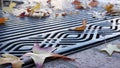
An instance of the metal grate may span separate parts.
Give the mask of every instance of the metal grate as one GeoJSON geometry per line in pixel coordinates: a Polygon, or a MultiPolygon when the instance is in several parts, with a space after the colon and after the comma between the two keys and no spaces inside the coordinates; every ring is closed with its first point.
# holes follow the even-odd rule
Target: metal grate
{"type": "MultiPolygon", "coordinates": [[[[84,10],[79,13],[81,14],[67,16],[65,17],[54,18],[52,17],[42,19],[30,18],[17,18],[11,15],[7,14],[2,14],[2,12],[0,12],[0,15],[10,17],[10,21],[6,22],[5,25],[1,25],[0,28],[0,54],[7,53],[13,54],[17,56],[21,56],[25,53],[32,50],[30,49],[32,48],[34,43],[39,43],[43,49],[44,46],[45,47],[57,47],[57,51],[56,49],[55,53],[70,53],[73,51],[87,47],[92,46],[93,44],[102,42],[106,39],[110,39],[116,37],[118,37],[120,34],[118,28],[113,28],[115,27],[111,25],[114,23],[116,23],[116,20],[119,20],[118,16],[107,16],[106,20],[104,19],[98,19],[92,18],[92,16],[85,13],[88,10],[84,10]],[[87,19],[88,20],[88,24],[86,29],[83,31],[73,31],[67,30],[72,27],[80,26],[83,19],[87,19]],[[103,34],[105,35],[103,38],[103,34]]],[[[29,63],[26,64],[29,66],[31,66],[27,64],[29,63]]]]}
{"type": "MultiPolygon", "coordinates": [[[[29,51],[30,51],[33,46],[34,43],[38,43],[42,46],[40,47],[58,47],[58,51],[55,52],[60,53],[61,53],[68,50],[81,47],[84,46],[88,46],[86,45],[102,41],[106,39],[114,37],[119,35],[120,33],[120,32],[110,28],[110,24],[111,26],[112,24],[112,23],[108,21],[104,21],[100,22],[96,22],[94,25],[93,23],[88,25],[86,29],[83,31],[76,31],[66,30],[68,29],[61,31],[56,31],[48,33],[44,33],[39,35],[28,38],[21,39],[17,40],[13,40],[3,44],[0,49],[1,50],[4,52],[2,53],[7,52],[11,54],[14,54],[18,56],[20,56],[25,53],[29,51]],[[103,37],[103,35],[105,32],[105,37],[103,37]],[[106,27],[109,27],[109,28],[106,29],[106,27]]],[[[113,18],[112,20],[114,20],[113,18]]]]}

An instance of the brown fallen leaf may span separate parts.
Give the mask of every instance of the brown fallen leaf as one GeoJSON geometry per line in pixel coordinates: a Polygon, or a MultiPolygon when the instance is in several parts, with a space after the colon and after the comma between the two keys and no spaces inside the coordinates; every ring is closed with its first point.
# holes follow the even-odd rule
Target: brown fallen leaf
{"type": "Polygon", "coordinates": [[[77,5],[81,4],[81,2],[77,0],[74,0],[72,3],[72,4],[77,5]]]}
{"type": "Polygon", "coordinates": [[[66,16],[68,14],[66,13],[62,13],[62,16],[66,16]]]}
{"type": "Polygon", "coordinates": [[[24,64],[24,62],[20,60],[20,58],[10,54],[2,54],[2,57],[0,59],[0,64],[2,64],[11,63],[13,68],[22,68],[22,64],[24,64]]]}
{"type": "Polygon", "coordinates": [[[6,18],[0,18],[0,24],[3,24],[8,20],[10,19],[6,18]]]}
{"type": "Polygon", "coordinates": [[[110,4],[108,4],[104,7],[107,12],[108,13],[112,13],[113,12],[112,7],[113,9],[114,5],[109,3],[110,4]]]}
{"type": "Polygon", "coordinates": [[[81,31],[85,30],[87,24],[87,20],[86,19],[82,21],[82,25],[73,29],[69,29],[72,30],[81,31]]]}
{"type": "Polygon", "coordinates": [[[84,9],[84,7],[80,4],[81,5],[76,5],[76,7],[74,8],[79,9],[84,9]]]}
{"type": "Polygon", "coordinates": [[[97,7],[98,5],[98,1],[94,0],[93,0],[88,4],[92,7],[97,7]]]}
{"type": "Polygon", "coordinates": [[[32,48],[33,53],[27,53],[23,55],[23,57],[28,56],[29,56],[33,59],[35,64],[36,64],[36,68],[42,68],[42,66],[46,58],[60,58],[66,60],[75,60],[70,58],[69,58],[65,56],[53,53],[52,52],[57,48],[41,48],[40,49],[39,44],[35,43],[37,44],[34,44],[33,50],[32,48]]]}
{"type": "Polygon", "coordinates": [[[77,9],[83,9],[85,7],[83,7],[81,2],[79,0],[75,0],[71,3],[76,6],[74,7],[77,9]]]}

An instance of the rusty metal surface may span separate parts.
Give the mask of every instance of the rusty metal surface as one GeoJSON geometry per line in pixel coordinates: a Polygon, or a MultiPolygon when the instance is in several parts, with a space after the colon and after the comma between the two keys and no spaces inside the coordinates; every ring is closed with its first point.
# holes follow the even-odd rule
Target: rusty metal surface
{"type": "MultiPolygon", "coordinates": [[[[105,44],[95,47],[82,51],[69,55],[68,56],[72,58],[75,58],[77,62],[72,61],[68,61],[60,60],[61,59],[53,61],[52,61],[44,64],[44,68],[77,68],[75,67],[80,68],[120,68],[120,53],[113,53],[113,55],[111,56],[107,56],[109,55],[105,52],[102,52],[100,51],[101,49],[106,47],[106,44],[105,44]],[[62,67],[59,67],[60,66],[62,67]]],[[[120,44],[120,39],[113,41],[112,41],[108,43],[116,44],[120,44]]]]}

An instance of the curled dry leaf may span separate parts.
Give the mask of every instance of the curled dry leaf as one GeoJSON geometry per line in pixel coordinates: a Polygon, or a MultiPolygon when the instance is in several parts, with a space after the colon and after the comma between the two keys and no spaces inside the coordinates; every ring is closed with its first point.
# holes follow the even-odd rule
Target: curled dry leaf
{"type": "Polygon", "coordinates": [[[70,30],[82,31],[85,30],[87,24],[87,20],[86,19],[82,21],[82,25],[78,27],[71,29],[70,30]]]}
{"type": "Polygon", "coordinates": [[[32,9],[35,11],[35,10],[39,10],[40,8],[40,3],[36,4],[35,7],[34,5],[32,9]]]}
{"type": "Polygon", "coordinates": [[[74,8],[79,9],[83,9],[84,7],[83,8],[82,4],[78,5],[74,8]]]}
{"type": "Polygon", "coordinates": [[[3,11],[5,12],[12,13],[13,9],[14,6],[15,8],[16,4],[15,2],[11,2],[8,7],[3,7],[3,11]]]}
{"type": "Polygon", "coordinates": [[[32,16],[35,12],[35,11],[40,9],[41,4],[39,3],[36,4],[36,5],[31,8],[28,8],[27,10],[29,14],[28,15],[32,16]]]}
{"type": "Polygon", "coordinates": [[[6,18],[0,18],[0,24],[3,24],[8,20],[10,19],[6,18]]]}
{"type": "Polygon", "coordinates": [[[77,0],[74,0],[72,3],[72,4],[77,5],[81,4],[81,2],[77,0]]]}
{"type": "Polygon", "coordinates": [[[82,3],[80,1],[76,0],[75,0],[71,3],[76,6],[74,7],[77,9],[83,9],[82,3]]]}
{"type": "Polygon", "coordinates": [[[42,68],[42,66],[46,58],[59,58],[67,60],[74,60],[72,59],[62,55],[52,53],[54,49],[55,50],[57,48],[41,48],[40,49],[39,44],[34,44],[33,50],[32,48],[33,53],[27,53],[22,56],[24,57],[25,56],[29,56],[33,59],[35,64],[36,64],[36,68],[42,68]]]}
{"type": "Polygon", "coordinates": [[[21,13],[18,17],[25,17],[25,15],[26,17],[25,12],[21,13]]]}
{"type": "Polygon", "coordinates": [[[114,6],[113,4],[108,4],[104,7],[107,12],[108,13],[112,13],[114,11],[112,10],[114,6]]]}
{"type": "Polygon", "coordinates": [[[94,0],[93,0],[88,4],[92,7],[97,7],[98,5],[98,1],[94,0]]]}
{"type": "Polygon", "coordinates": [[[100,50],[103,51],[107,52],[110,57],[113,53],[114,52],[120,52],[120,48],[118,48],[118,45],[115,45],[109,44],[108,43],[107,48],[104,48],[100,50]]]}
{"type": "Polygon", "coordinates": [[[10,8],[12,8],[16,6],[16,3],[15,2],[11,2],[9,5],[10,8]]]}
{"type": "Polygon", "coordinates": [[[13,68],[22,68],[22,64],[24,64],[24,62],[20,60],[20,58],[10,54],[3,54],[1,58],[0,59],[0,64],[2,64],[11,63],[13,68]]]}
{"type": "Polygon", "coordinates": [[[66,16],[68,14],[66,13],[62,13],[62,16],[66,16]]]}

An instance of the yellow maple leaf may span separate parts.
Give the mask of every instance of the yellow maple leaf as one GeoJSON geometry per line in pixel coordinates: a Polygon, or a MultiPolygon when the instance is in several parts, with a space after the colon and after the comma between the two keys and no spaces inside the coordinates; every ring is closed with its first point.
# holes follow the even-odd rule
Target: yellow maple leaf
{"type": "Polygon", "coordinates": [[[32,16],[35,11],[40,9],[40,3],[37,4],[31,8],[30,16],[31,14],[32,16]]]}
{"type": "Polygon", "coordinates": [[[9,8],[12,8],[16,6],[16,3],[15,2],[11,2],[9,5],[9,8]]]}
{"type": "Polygon", "coordinates": [[[14,6],[15,8],[16,4],[17,3],[11,2],[8,7],[3,7],[2,11],[3,10],[5,12],[12,13],[13,9],[14,6]]]}
{"type": "Polygon", "coordinates": [[[23,64],[25,63],[21,60],[20,59],[20,58],[10,54],[2,54],[2,57],[0,59],[0,64],[2,64],[11,63],[13,68],[22,68],[22,64],[23,64]]]}
{"type": "Polygon", "coordinates": [[[40,3],[36,4],[33,8],[35,10],[39,10],[40,8],[40,3]]]}

